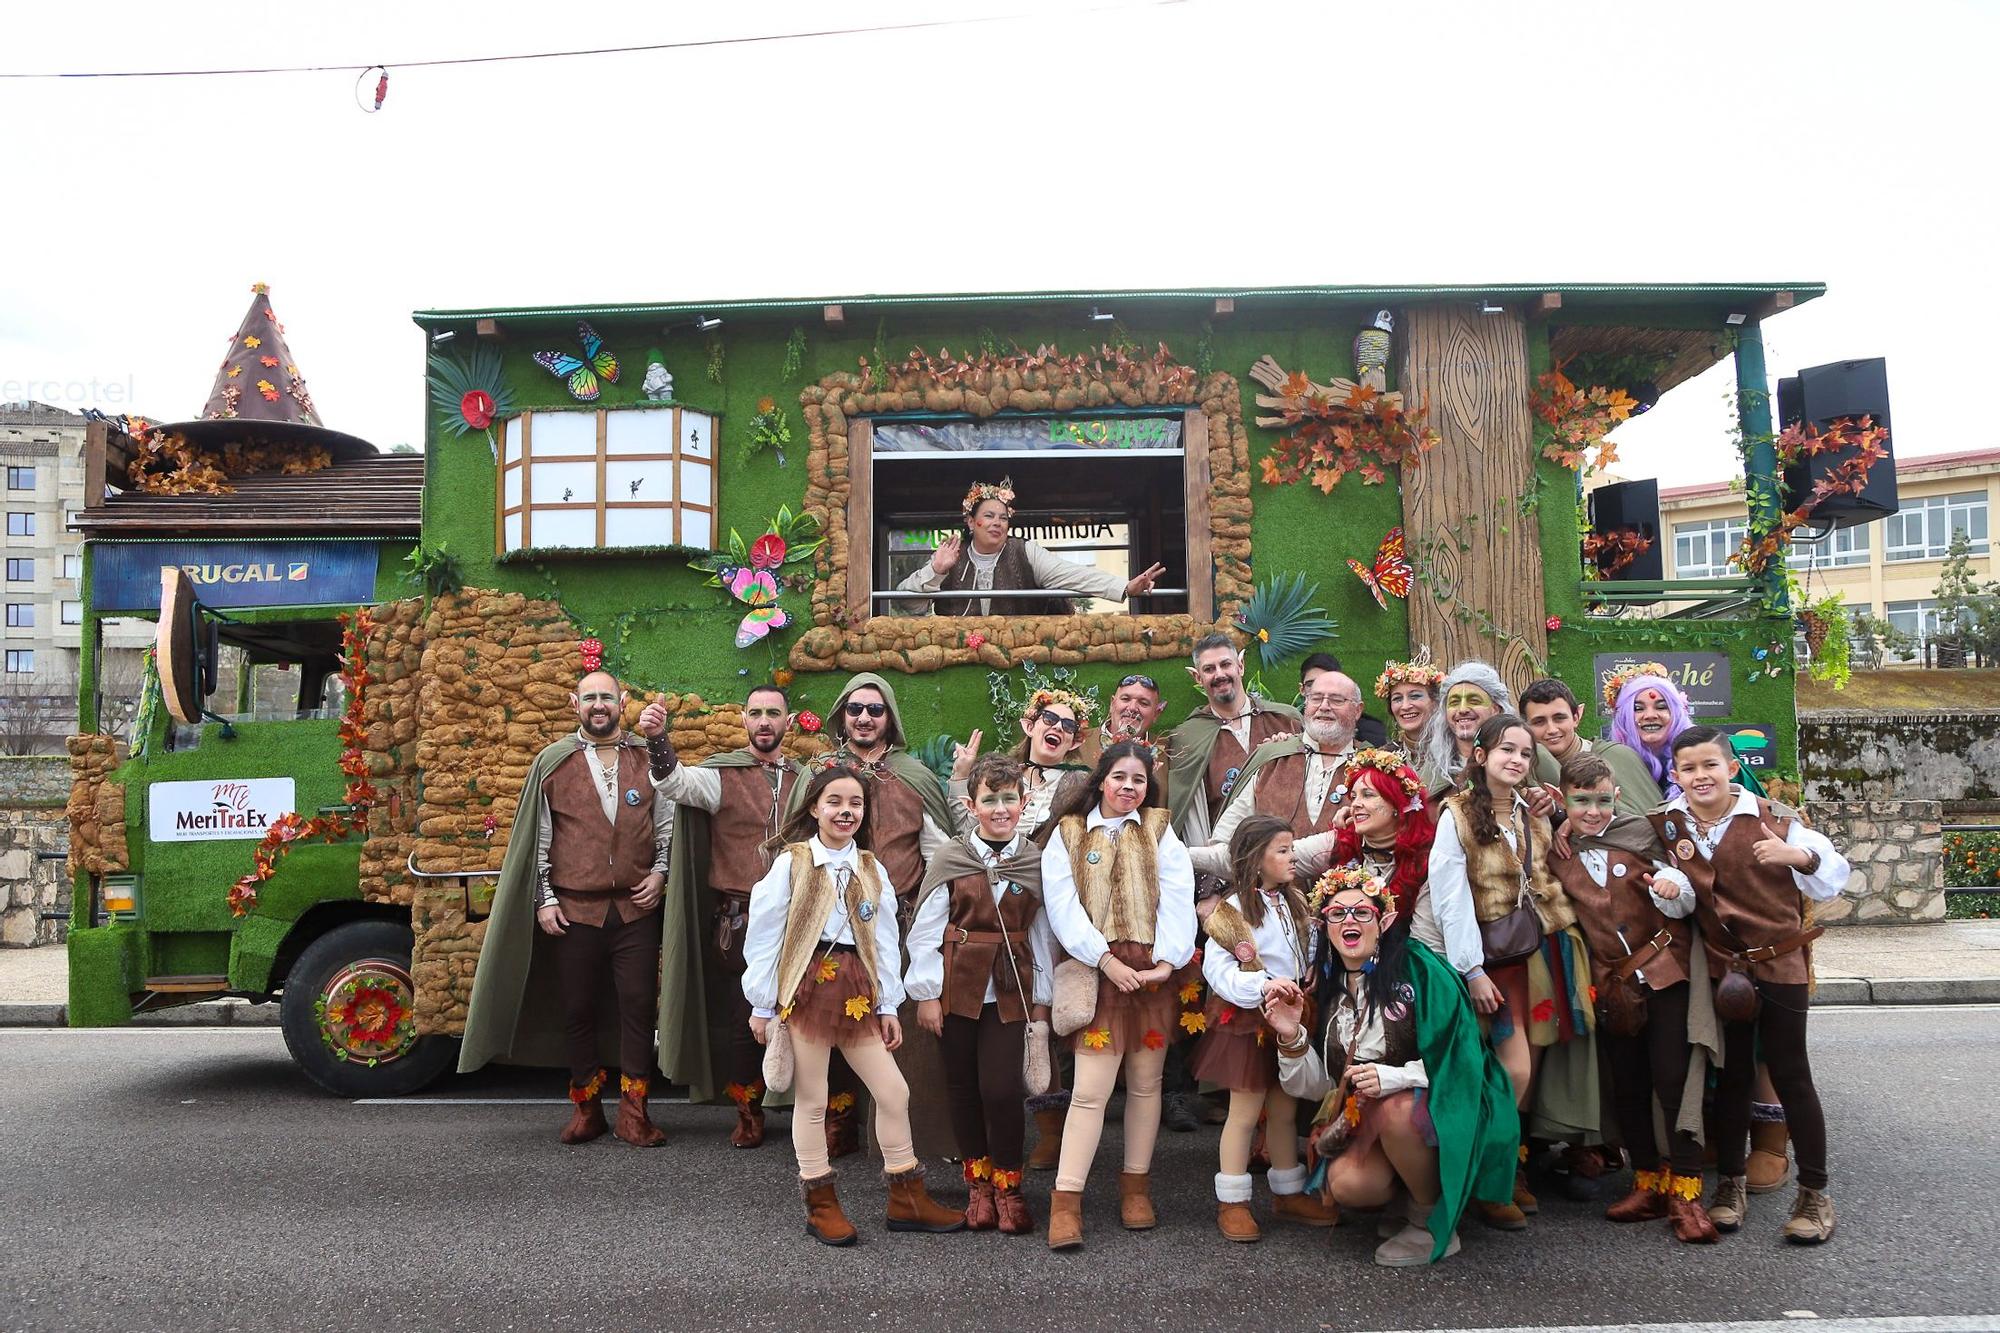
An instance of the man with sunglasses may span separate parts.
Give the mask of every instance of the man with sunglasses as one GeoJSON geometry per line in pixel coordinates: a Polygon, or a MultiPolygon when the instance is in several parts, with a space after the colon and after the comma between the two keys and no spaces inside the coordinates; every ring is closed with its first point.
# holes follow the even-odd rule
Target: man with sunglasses
{"type": "Polygon", "coordinates": [[[662,899],[673,833],[673,807],[649,781],[646,746],[620,729],[626,695],[613,675],[596,669],[581,677],[570,700],[579,721],[578,731],[546,747],[534,760],[522,791],[478,964],[461,1049],[460,1072],[471,1071],[498,1057],[525,1064],[568,1063],[573,1116],[559,1137],[567,1145],[596,1139],[607,1130],[600,1097],[609,1072],[600,1061],[607,1048],[618,1050],[621,1098],[615,1134],[635,1146],[657,1146],[665,1137],[648,1116],[661,945],[662,899]],[[525,1002],[532,970],[546,968],[561,1002],[554,1011],[525,1002]],[[598,999],[608,978],[616,997],[615,1042],[602,1029],[598,999]]]}
{"type": "MultiPolygon", "coordinates": [[[[961,832],[961,805],[954,809],[943,784],[930,768],[909,751],[892,687],[880,675],[864,672],[851,677],[835,701],[827,727],[837,744],[835,751],[814,764],[842,763],[871,773],[870,848],[899,899],[899,916],[906,932],[928,860],[961,832]]],[[[830,1156],[838,1157],[858,1149],[852,1074],[836,1059],[826,1120],[830,1156]]],[[[952,1139],[940,1105],[934,1117],[913,1103],[912,1118],[919,1154],[947,1153],[952,1139]]],[[[935,1062],[936,1046],[916,1039],[916,1024],[905,1022],[905,1047],[924,1047],[935,1062]]],[[[913,1091],[927,1084],[911,1073],[907,1050],[898,1056],[913,1091]]],[[[940,1062],[926,1086],[942,1090],[942,1067],[940,1062]]],[[[795,807],[806,784],[800,784],[787,803],[795,807]]]]}
{"type": "Polygon", "coordinates": [[[665,902],[666,965],[661,972],[661,1068],[699,1103],[725,1094],[739,1110],[730,1143],[736,1148],[755,1148],[764,1140],[762,1049],[750,1032],[750,1007],[741,990],[749,892],[768,870],[774,852],[764,844],[778,833],[781,815],[806,770],[782,751],[793,717],[785,690],[769,683],[750,689],[741,711],[748,745],[691,764],[682,763],[670,739],[666,704],[656,700],[642,712],[636,728],[648,741],[652,785],[676,806],[677,827],[665,902]]]}
{"type": "Polygon", "coordinates": [[[1087,768],[1094,766],[1104,749],[1123,740],[1135,740],[1153,746],[1156,776],[1165,788],[1167,760],[1165,739],[1155,740],[1151,731],[1164,709],[1163,696],[1159,685],[1151,675],[1133,672],[1121,678],[1108,705],[1104,722],[1087,736],[1078,760],[1087,768]]]}

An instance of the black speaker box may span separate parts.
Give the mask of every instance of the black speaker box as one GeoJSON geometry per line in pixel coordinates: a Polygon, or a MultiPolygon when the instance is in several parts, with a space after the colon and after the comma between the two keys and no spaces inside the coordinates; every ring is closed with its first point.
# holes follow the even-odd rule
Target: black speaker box
{"type": "MultiPolygon", "coordinates": [[[[1778,382],[1778,414],[1780,430],[1803,423],[1823,429],[1836,419],[1870,417],[1873,425],[1892,432],[1885,359],[1873,358],[1807,368],[1778,382]]],[[[1888,454],[1870,469],[1862,493],[1832,495],[1813,510],[1810,523],[1814,528],[1835,529],[1864,524],[1898,512],[1898,495],[1891,433],[1883,442],[1888,454]]],[[[1852,448],[1804,459],[1782,470],[1783,505],[1789,510],[1806,501],[1819,481],[1856,453],[1852,448]]]]}
{"type": "Polygon", "coordinates": [[[1590,531],[1600,534],[1624,532],[1650,539],[1651,545],[1628,564],[1614,571],[1606,570],[1610,555],[1599,557],[1600,581],[1659,581],[1664,579],[1664,545],[1660,529],[1659,488],[1657,480],[1646,479],[1602,485],[1591,491],[1589,498],[1590,531]]]}

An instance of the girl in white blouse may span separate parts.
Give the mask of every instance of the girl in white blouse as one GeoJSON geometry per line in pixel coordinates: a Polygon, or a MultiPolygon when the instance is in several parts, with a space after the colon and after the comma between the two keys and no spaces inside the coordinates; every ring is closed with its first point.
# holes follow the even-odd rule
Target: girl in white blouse
{"type": "Polygon", "coordinates": [[[888,1229],[948,1232],[962,1228],[965,1218],[929,1199],[913,1150],[908,1087],[891,1053],[903,1042],[897,1011],[904,997],[894,895],[868,846],[870,778],[860,771],[835,764],[814,775],[777,840],[785,845],[751,893],[742,988],[752,1008],[751,1030],[760,1044],[770,1041],[774,1022],[782,1022],[795,1062],[792,1133],[807,1205],[807,1231],[824,1244],[850,1245],[859,1237],[839,1206],[825,1140],[828,1063],[836,1045],[875,1102],[875,1124],[889,1185],[888,1229]]]}

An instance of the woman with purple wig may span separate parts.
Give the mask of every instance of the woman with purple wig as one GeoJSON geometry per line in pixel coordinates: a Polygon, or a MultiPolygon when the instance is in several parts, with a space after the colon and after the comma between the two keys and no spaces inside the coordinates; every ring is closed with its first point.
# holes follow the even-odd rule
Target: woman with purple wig
{"type": "MultiPolygon", "coordinates": [[[[1689,699],[1671,679],[1668,668],[1655,661],[1620,668],[1604,681],[1602,699],[1611,717],[1609,739],[1636,751],[1666,801],[1675,798],[1681,792],[1671,773],[1671,748],[1675,737],[1695,723],[1689,699]]],[[[1767,795],[1747,763],[1740,768],[1736,782],[1757,797],[1767,795]]]]}

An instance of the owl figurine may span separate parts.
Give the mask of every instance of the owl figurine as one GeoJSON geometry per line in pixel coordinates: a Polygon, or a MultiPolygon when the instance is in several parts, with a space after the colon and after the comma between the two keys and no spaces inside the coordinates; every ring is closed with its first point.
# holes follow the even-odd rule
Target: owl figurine
{"type": "Polygon", "coordinates": [[[1386,389],[1386,369],[1389,358],[1394,321],[1392,313],[1387,309],[1377,311],[1372,327],[1361,330],[1354,339],[1353,352],[1357,382],[1380,391],[1386,389]]]}

